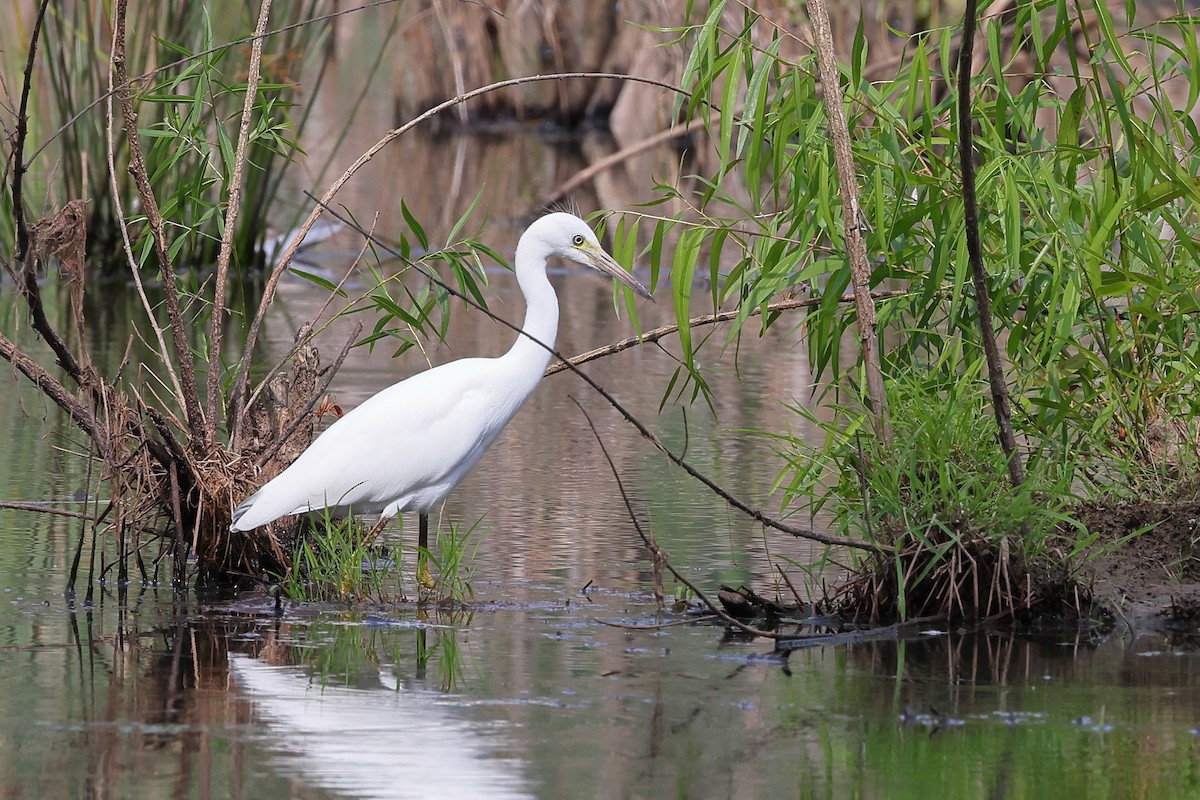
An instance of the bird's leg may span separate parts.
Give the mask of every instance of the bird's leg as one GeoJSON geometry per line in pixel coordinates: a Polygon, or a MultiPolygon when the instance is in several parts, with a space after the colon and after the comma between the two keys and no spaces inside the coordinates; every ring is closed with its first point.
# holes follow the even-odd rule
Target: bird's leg
{"type": "Polygon", "coordinates": [[[419,516],[418,545],[418,557],[417,580],[419,586],[431,591],[436,585],[430,574],[427,562],[428,550],[428,515],[420,511],[419,516]]]}

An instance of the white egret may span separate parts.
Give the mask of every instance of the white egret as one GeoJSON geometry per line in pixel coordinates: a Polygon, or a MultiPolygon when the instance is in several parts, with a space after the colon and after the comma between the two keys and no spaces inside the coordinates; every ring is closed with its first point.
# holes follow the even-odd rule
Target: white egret
{"type": "Polygon", "coordinates": [[[559,316],[557,297],[546,273],[547,260],[554,255],[587,266],[613,277],[647,299],[652,295],[603,250],[590,226],[576,216],[554,212],[535,221],[519,239],[515,259],[515,274],[527,306],[523,328],[508,353],[496,358],[466,358],[432,368],[382,390],[330,426],[291,465],[235,509],[230,531],[248,531],[284,516],[329,508],[335,515],[377,513],[385,520],[407,510],[419,514],[419,544],[427,548],[428,514],[461,481],[537,387],[548,364],[557,335],[559,316]]]}

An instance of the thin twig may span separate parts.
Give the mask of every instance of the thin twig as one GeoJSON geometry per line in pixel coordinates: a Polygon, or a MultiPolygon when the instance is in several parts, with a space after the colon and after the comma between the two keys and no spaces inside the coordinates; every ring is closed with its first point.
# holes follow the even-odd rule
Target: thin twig
{"type": "MultiPolygon", "coordinates": [[[[246,407],[252,407],[272,376],[279,372],[303,347],[310,343],[325,326],[317,329],[317,323],[323,316],[335,296],[342,291],[344,285],[359,266],[371,242],[369,237],[363,239],[363,244],[355,258],[347,268],[342,278],[328,295],[322,305],[312,317],[302,325],[294,343],[266,374],[266,376],[251,393],[246,403],[246,407]]],[[[371,232],[373,233],[378,220],[377,214],[372,222],[371,232]]],[[[330,323],[339,316],[335,314],[330,323]]],[[[336,366],[333,371],[338,371],[336,366]]]]}
{"type": "Polygon", "coordinates": [[[683,125],[677,125],[659,132],[592,163],[552,190],[543,198],[542,207],[554,203],[569,195],[601,173],[641,153],[689,134],[698,128],[704,127],[713,120],[709,118],[695,118],[683,125]]]}
{"type": "MultiPolygon", "coordinates": [[[[568,364],[576,367],[594,360],[621,352],[632,347],[655,342],[679,331],[680,325],[672,323],[574,356],[565,362],[561,360],[556,361],[547,368],[544,376],[549,376],[570,368],[568,364]]],[[[826,300],[822,297],[797,298],[775,301],[755,308],[747,313],[737,309],[691,318],[688,322],[688,327],[692,328],[732,321],[744,314],[747,318],[785,311],[818,306],[826,300]]],[[[873,299],[881,300],[908,295],[909,291],[901,290],[872,292],[873,299]]],[[[846,295],[838,299],[840,303],[853,302],[853,295],[846,295]]]]}
{"type": "Polygon", "coordinates": [[[16,228],[16,260],[18,264],[24,261],[28,255],[30,239],[27,219],[24,212],[23,195],[23,178],[28,169],[27,165],[23,163],[23,153],[28,131],[28,104],[32,86],[32,77],[40,34],[50,0],[41,0],[30,38],[29,50],[24,70],[22,87],[17,116],[12,155],[13,170],[12,187],[13,208],[16,228]]]}
{"type": "Polygon", "coordinates": [[[606,620],[599,618],[592,618],[596,623],[610,627],[626,630],[641,631],[650,631],[708,622],[721,617],[714,613],[709,613],[689,618],[645,625],[637,625],[606,620]]]}
{"type": "Polygon", "coordinates": [[[257,90],[261,74],[262,37],[266,29],[272,0],[262,0],[252,46],[239,133],[230,183],[224,227],[217,263],[209,338],[209,358],[207,382],[208,418],[211,422],[207,427],[209,450],[215,447],[221,372],[220,357],[228,273],[241,203],[243,175],[257,90]]]}
{"type": "Polygon", "coordinates": [[[610,468],[637,534],[653,556],[656,564],[661,564],[682,584],[688,589],[718,617],[728,624],[732,625],[745,632],[753,635],[777,640],[784,637],[780,633],[759,629],[748,625],[730,615],[710,600],[704,592],[674,568],[670,563],[666,553],[661,550],[653,539],[643,529],[633,508],[618,470],[590,416],[581,403],[572,396],[571,401],[579,408],[594,436],[610,468]]]}
{"type": "Polygon", "coordinates": [[[255,464],[260,468],[283,446],[300,427],[312,412],[318,401],[325,393],[333,378],[340,368],[361,333],[363,327],[361,321],[356,323],[350,335],[344,344],[342,349],[330,368],[326,370],[324,382],[315,389],[300,413],[296,414],[289,425],[270,446],[261,453],[255,464]]]}

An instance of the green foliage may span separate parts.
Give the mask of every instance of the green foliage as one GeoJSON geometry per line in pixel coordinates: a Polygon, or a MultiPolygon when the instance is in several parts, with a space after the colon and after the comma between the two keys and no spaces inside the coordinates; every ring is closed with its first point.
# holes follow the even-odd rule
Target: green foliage
{"type": "MultiPolygon", "coordinates": [[[[134,83],[134,104],[152,185],[168,230],[172,256],[187,267],[214,264],[222,231],[245,92],[251,44],[244,38],[253,30],[258,5],[239,5],[237,13],[212,15],[206,3],[131,4],[128,21],[127,70],[134,83]]],[[[127,211],[138,207],[137,190],[130,175],[119,100],[113,96],[112,149],[116,164],[110,175],[106,98],[109,92],[112,9],[97,1],[50,5],[37,57],[26,156],[29,166],[27,198],[45,198],[45,207],[31,207],[34,220],[78,197],[88,201],[88,260],[104,273],[121,269],[125,261],[117,217],[118,204],[127,211]]],[[[328,28],[314,23],[295,26],[268,39],[254,106],[241,209],[234,237],[234,267],[250,268],[260,263],[269,212],[276,224],[285,223],[276,201],[284,164],[300,152],[294,143],[305,118],[293,119],[292,106],[306,54],[322,52],[318,42],[328,28]]],[[[31,18],[0,31],[1,69],[8,87],[19,87],[31,18]]],[[[271,27],[282,27],[314,17],[320,3],[306,1],[276,5],[271,27]]],[[[135,215],[131,221],[139,264],[146,265],[153,250],[150,233],[135,215]]],[[[12,243],[12,230],[0,230],[0,241],[12,243]]],[[[320,78],[305,91],[318,91],[320,78]]]]}
{"type": "MultiPolygon", "coordinates": [[[[859,206],[875,287],[907,291],[878,305],[897,436],[891,451],[863,437],[857,361],[845,364],[855,308],[842,300],[850,281],[832,151],[812,58],[788,59],[791,42],[756,13],[743,9],[737,27],[716,3],[703,22],[676,33],[690,48],[683,78],[694,99],[682,107],[688,115],[709,116],[716,163],[707,171],[661,187],[662,198],[690,210],[669,220],[642,216],[643,252],[659,275],[670,273],[677,318],[733,307],[740,313],[725,344],[779,322],[769,303],[810,289],[819,301],[800,324],[812,367],[839,419],[823,450],[795,460],[781,480],[797,503],[806,492],[821,493],[833,468],[834,496],[855,497],[838,507],[839,525],[860,534],[969,527],[998,534],[1021,530],[1033,550],[1053,525],[1069,490],[1104,491],[1129,484],[1135,464],[1154,462],[1154,476],[1179,475],[1181,457],[1194,459],[1200,404],[1196,383],[1200,352],[1196,318],[1200,261],[1200,142],[1195,119],[1200,88],[1195,17],[1177,17],[1150,27],[1119,31],[1103,2],[1076,4],[1039,0],[983,22],[985,64],[972,82],[981,232],[996,322],[1008,361],[1007,377],[1016,405],[1015,425],[1032,473],[1028,489],[1006,492],[1004,465],[979,379],[979,335],[965,245],[954,98],[951,93],[955,30],[937,29],[909,37],[895,74],[868,80],[861,30],[843,73],[860,193],[859,206]],[[1154,443],[1157,428],[1179,420],[1184,440],[1170,453],[1154,443]],[[712,287],[703,300],[692,291],[702,276],[712,287]],[[861,457],[870,466],[860,474],[850,467],[861,457]]],[[[701,341],[686,333],[679,338],[682,366],[668,394],[704,386],[694,370],[701,341]]]]}
{"type": "MultiPolygon", "coordinates": [[[[284,593],[293,600],[310,601],[388,602],[402,596],[399,549],[394,557],[376,543],[364,543],[367,531],[358,518],[333,519],[326,510],[310,517],[311,528],[302,532],[294,548],[291,569],[281,582],[284,593]]],[[[473,562],[482,537],[475,526],[465,529],[457,522],[444,529],[439,524],[435,533],[436,548],[417,554],[416,593],[423,600],[432,598],[440,605],[458,605],[474,599],[471,580],[474,571],[473,562]],[[431,564],[437,577],[429,576],[427,564],[431,564]]]]}
{"type": "Polygon", "coordinates": [[[433,590],[441,603],[463,603],[474,599],[472,584],[475,557],[483,535],[476,535],[477,524],[464,531],[459,523],[452,521],[447,529],[438,524],[436,534],[436,552],[429,552],[425,554],[438,573],[433,590]]]}
{"type": "Polygon", "coordinates": [[[357,518],[332,519],[327,510],[312,517],[315,529],[301,534],[296,541],[290,572],[283,578],[282,587],[288,598],[301,601],[347,601],[358,602],[374,598],[381,602],[390,598],[389,588],[393,587],[398,572],[393,562],[381,556],[377,549],[364,544],[365,529],[357,518]]]}
{"type": "Polygon", "coordinates": [[[998,443],[981,360],[968,365],[964,373],[946,372],[953,359],[946,358],[932,369],[910,371],[887,385],[893,416],[894,442],[880,443],[863,413],[841,409],[832,421],[823,422],[801,406],[795,410],[826,433],[823,446],[810,446],[797,439],[778,437],[787,466],[780,476],[786,504],[802,507],[809,512],[830,514],[840,535],[863,537],[887,545],[906,539],[924,541],[934,548],[972,536],[998,542],[1008,539],[1029,559],[1043,552],[1073,497],[1074,465],[1070,459],[1044,458],[1034,462],[1023,485],[1014,488],[1009,482],[1004,455],[998,443]]]}
{"type": "MultiPolygon", "coordinates": [[[[372,327],[358,344],[372,347],[386,340],[395,344],[394,357],[417,345],[421,337],[436,336],[444,340],[449,325],[452,296],[462,298],[487,309],[484,291],[487,285],[486,266],[506,264],[505,259],[479,240],[467,227],[475,213],[481,194],[475,199],[453,225],[443,245],[431,248],[431,240],[421,224],[405,203],[401,202],[402,217],[408,230],[394,246],[388,246],[375,239],[370,244],[373,259],[366,264],[372,275],[363,294],[353,299],[334,317],[365,313],[374,320],[372,327]],[[398,260],[401,269],[385,271],[383,264],[394,266],[398,260]]],[[[330,290],[335,287],[321,277],[300,272],[300,276],[330,290]]]]}

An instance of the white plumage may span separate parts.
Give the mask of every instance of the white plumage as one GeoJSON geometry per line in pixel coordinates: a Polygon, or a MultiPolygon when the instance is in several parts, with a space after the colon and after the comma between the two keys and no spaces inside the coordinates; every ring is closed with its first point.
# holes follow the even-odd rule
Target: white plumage
{"type": "Polygon", "coordinates": [[[651,294],[604,252],[591,229],[582,220],[568,213],[554,213],[536,220],[520,238],[513,266],[527,307],[522,333],[508,353],[497,358],[466,358],[435,367],[384,389],[326,429],[293,464],[242,503],[233,513],[232,531],[248,531],[284,516],[328,507],[338,514],[372,512],[388,518],[404,511],[418,511],[424,534],[427,512],[439,504],[470,470],[539,384],[551,356],[545,346],[554,347],[558,325],[558,301],[546,274],[547,259],[554,255],[606,272],[648,299],[651,294]]]}

